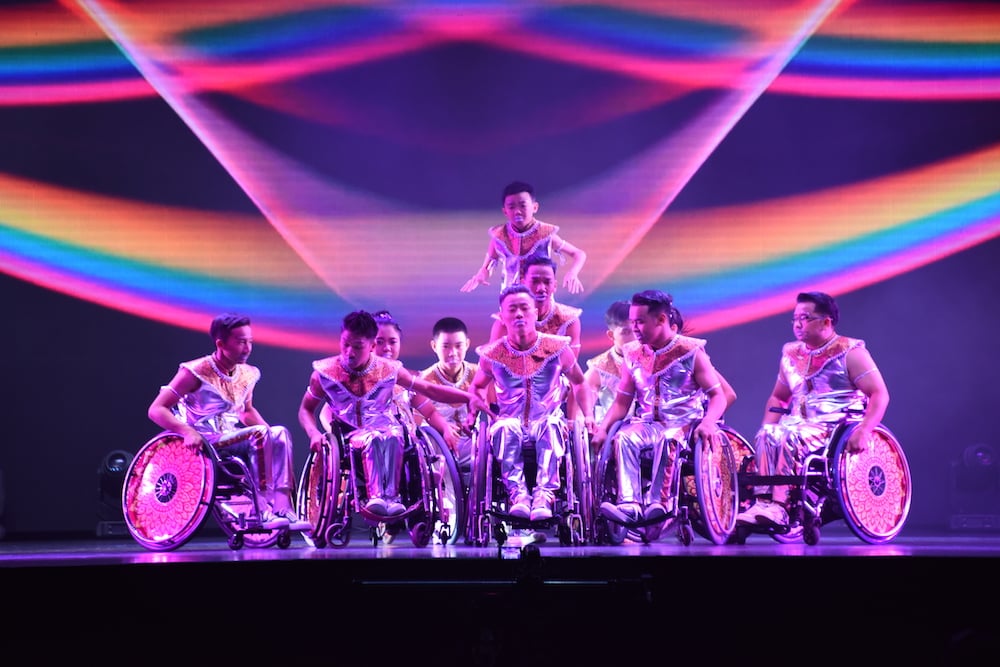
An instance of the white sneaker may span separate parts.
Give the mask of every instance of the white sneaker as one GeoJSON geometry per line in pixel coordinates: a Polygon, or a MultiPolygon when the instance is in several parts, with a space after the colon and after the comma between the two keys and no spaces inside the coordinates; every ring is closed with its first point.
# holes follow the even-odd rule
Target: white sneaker
{"type": "Polygon", "coordinates": [[[290,522],[286,517],[274,515],[269,512],[265,512],[261,517],[261,528],[268,530],[279,530],[289,528],[290,522]]]}
{"type": "Polygon", "coordinates": [[[756,525],[756,519],[762,510],[762,503],[767,502],[763,500],[756,500],[747,509],[737,514],[736,519],[737,523],[756,525]]]}
{"type": "Polygon", "coordinates": [[[530,521],[541,521],[551,519],[553,515],[551,503],[544,494],[536,494],[532,501],[532,505],[530,513],[530,521]]]}
{"type": "Polygon", "coordinates": [[[387,506],[384,500],[375,496],[374,498],[369,499],[365,506],[366,511],[372,514],[385,516],[387,513],[387,506]]]}
{"type": "Polygon", "coordinates": [[[529,519],[531,512],[531,508],[526,494],[516,498],[509,509],[509,514],[515,517],[525,519],[529,519]]]}
{"type": "Polygon", "coordinates": [[[789,519],[786,509],[779,503],[771,502],[766,505],[761,513],[757,518],[757,522],[766,524],[769,523],[777,527],[788,527],[789,519]]]}
{"type": "Polygon", "coordinates": [[[396,516],[402,514],[406,511],[406,506],[400,502],[395,500],[387,502],[386,509],[386,514],[389,516],[396,516]]]}
{"type": "Polygon", "coordinates": [[[657,502],[653,502],[646,507],[643,514],[644,521],[652,523],[662,521],[667,515],[667,511],[663,504],[657,502]]]}
{"type": "Polygon", "coordinates": [[[617,510],[631,522],[637,521],[642,515],[642,508],[637,502],[622,502],[617,505],[617,510]]]}
{"type": "Polygon", "coordinates": [[[758,499],[751,507],[737,515],[736,522],[745,524],[770,525],[780,527],[787,527],[789,521],[787,512],[781,504],[764,499],[758,499]]]}
{"type": "Polygon", "coordinates": [[[312,524],[308,521],[300,518],[294,510],[289,509],[276,513],[277,515],[286,519],[289,523],[288,530],[297,531],[312,530],[312,524]]]}

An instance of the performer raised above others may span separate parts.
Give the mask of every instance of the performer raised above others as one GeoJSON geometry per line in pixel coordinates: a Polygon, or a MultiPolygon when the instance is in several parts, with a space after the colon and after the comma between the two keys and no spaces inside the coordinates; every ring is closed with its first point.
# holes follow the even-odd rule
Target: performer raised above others
{"type": "Polygon", "coordinates": [[[489,279],[497,263],[502,265],[501,291],[510,286],[523,281],[525,259],[534,256],[553,257],[557,255],[568,257],[572,263],[564,278],[564,285],[573,295],[584,290],[578,276],[587,258],[586,252],[559,236],[559,227],[534,218],[539,208],[533,187],[527,183],[516,181],[505,186],[502,195],[503,212],[507,219],[507,223],[489,228],[490,241],[482,268],[460,288],[462,292],[469,292],[481,285],[489,285],[489,279]]]}

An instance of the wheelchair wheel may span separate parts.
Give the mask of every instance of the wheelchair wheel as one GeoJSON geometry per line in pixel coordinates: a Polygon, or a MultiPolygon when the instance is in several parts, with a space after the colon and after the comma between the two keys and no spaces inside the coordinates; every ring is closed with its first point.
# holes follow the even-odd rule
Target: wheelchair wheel
{"type": "Polygon", "coordinates": [[[628,531],[626,527],[601,515],[600,507],[603,502],[617,503],[618,491],[617,475],[612,446],[613,437],[621,422],[617,422],[612,428],[602,445],[597,457],[594,467],[593,482],[593,505],[596,509],[593,520],[593,532],[592,537],[595,544],[609,543],[616,545],[621,544],[627,536],[628,531]]]}
{"type": "Polygon", "coordinates": [[[425,423],[418,430],[418,436],[423,438],[429,447],[428,463],[431,470],[431,479],[434,487],[431,496],[435,503],[432,535],[437,537],[442,544],[454,544],[465,529],[466,500],[462,488],[462,483],[457,464],[451,451],[437,431],[425,423]]]}
{"type": "Polygon", "coordinates": [[[432,535],[431,528],[425,521],[418,521],[408,528],[412,544],[417,547],[426,547],[429,543],[432,535]]]}
{"type": "MultiPolygon", "coordinates": [[[[690,523],[686,522],[678,522],[677,531],[676,529],[678,541],[685,547],[690,545],[693,539],[693,530],[690,523]]],[[[658,535],[654,537],[650,537],[651,541],[659,537],[658,535]]]]}
{"type": "MultiPolygon", "coordinates": [[[[252,548],[267,548],[279,543],[281,535],[288,532],[287,530],[269,530],[247,524],[241,524],[239,518],[235,517],[217,502],[212,507],[212,513],[221,530],[227,537],[227,544],[236,551],[244,546],[252,548]]],[[[248,497],[237,497],[234,502],[241,503],[249,501],[248,497]]]]}
{"type": "Polygon", "coordinates": [[[733,434],[737,437],[728,437],[732,446],[737,470],[739,512],[745,511],[752,505],[755,499],[754,492],[754,485],[746,483],[746,477],[757,474],[755,455],[752,445],[741,435],[735,431],[723,425],[728,435],[733,434]]]}
{"type": "Polygon", "coordinates": [[[182,436],[164,431],[148,441],[134,457],[127,470],[122,492],[123,514],[127,528],[134,539],[145,548],[155,551],[167,551],[175,549],[187,543],[202,523],[212,504],[215,480],[215,469],[211,458],[202,450],[196,451],[184,446],[182,436]]]}
{"type": "Polygon", "coordinates": [[[851,425],[842,431],[833,450],[831,466],[833,472],[832,489],[835,493],[846,523],[853,533],[863,541],[870,544],[882,544],[895,538],[903,527],[908,515],[912,493],[911,479],[907,461],[901,445],[892,432],[882,424],[876,427],[864,452],[855,454],[847,451],[847,439],[855,425],[851,425]]]}
{"type": "Polygon", "coordinates": [[[700,524],[709,540],[718,545],[725,544],[735,529],[735,520],[739,507],[738,474],[734,452],[737,442],[743,440],[741,436],[727,427],[720,425],[719,431],[725,438],[726,442],[721,445],[697,439],[694,444],[694,465],[700,524]]]}
{"type": "MultiPolygon", "coordinates": [[[[804,542],[805,527],[800,523],[795,523],[789,526],[788,532],[771,532],[772,539],[781,544],[796,544],[804,542]]],[[[818,540],[818,527],[816,540],[818,540]]]]}
{"type": "Polygon", "coordinates": [[[350,524],[336,522],[330,524],[326,529],[324,533],[324,537],[328,546],[335,548],[342,548],[348,546],[351,536],[351,528],[350,524]]]}
{"type": "Polygon", "coordinates": [[[569,543],[573,545],[582,545],[593,541],[594,505],[594,491],[591,478],[592,470],[589,435],[582,421],[574,420],[571,425],[570,442],[570,452],[572,456],[573,474],[572,480],[574,499],[577,505],[576,510],[579,520],[572,519],[567,524],[570,530],[569,543]]]}
{"type": "Polygon", "coordinates": [[[332,501],[337,490],[340,462],[339,447],[324,442],[320,452],[310,452],[300,476],[296,505],[298,509],[313,527],[308,533],[302,533],[306,541],[316,548],[324,548],[326,544],[325,531],[329,523],[332,501]]]}
{"type": "Polygon", "coordinates": [[[470,486],[466,503],[466,522],[468,526],[465,537],[467,545],[487,546],[490,540],[492,527],[491,517],[487,513],[492,501],[492,485],[490,481],[490,469],[492,465],[491,443],[488,434],[488,424],[485,417],[481,415],[477,422],[475,443],[472,454],[470,486]]]}
{"type": "Polygon", "coordinates": [[[622,544],[628,536],[629,532],[628,528],[624,525],[615,521],[612,521],[602,516],[598,516],[595,520],[595,540],[597,544],[606,543],[617,546],[622,544]]]}

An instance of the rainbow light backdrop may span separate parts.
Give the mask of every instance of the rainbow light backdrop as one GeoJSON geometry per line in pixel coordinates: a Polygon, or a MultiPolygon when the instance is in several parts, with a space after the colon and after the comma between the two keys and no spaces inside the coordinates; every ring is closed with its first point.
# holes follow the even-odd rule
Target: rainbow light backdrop
{"type": "MultiPolygon", "coordinates": [[[[523,179],[539,185],[540,219],[559,225],[564,237],[587,251],[583,294],[557,293],[557,299],[585,309],[585,353],[605,347],[602,325],[605,306],[642,288],[664,288],[702,333],[783,312],[803,287],[841,294],[915,269],[1000,235],[1000,7],[988,3],[695,1],[590,3],[249,1],[115,3],[82,1],[0,7],[0,121],[19,142],[0,162],[0,270],[21,280],[145,318],[203,331],[218,311],[250,313],[258,342],[323,353],[335,347],[338,321],[347,310],[388,308],[411,331],[427,331],[444,314],[463,317],[482,340],[496,302],[496,284],[465,294],[459,288],[480,267],[490,226],[502,223],[499,191],[508,180],[523,179]],[[739,195],[732,177],[713,180],[711,167],[733,141],[755,146],[750,163],[781,142],[784,159],[797,154],[780,131],[749,144],[741,133],[760,108],[809,103],[805,108],[896,109],[914,144],[926,141],[940,128],[909,129],[906,120],[928,108],[986,109],[981,140],[913,160],[903,151],[890,170],[801,147],[801,163],[775,172],[803,172],[803,180],[739,195]],[[90,140],[82,116],[105,128],[127,120],[132,143],[90,140]],[[171,178],[194,179],[188,172],[221,174],[228,187],[178,190],[171,178]],[[39,155],[29,148],[54,132],[64,153],[39,155]],[[157,141],[177,122],[191,141],[157,141]],[[114,173],[137,177],[100,180],[109,159],[117,160],[114,173]]],[[[859,132],[902,133],[893,123],[859,132]]]]}

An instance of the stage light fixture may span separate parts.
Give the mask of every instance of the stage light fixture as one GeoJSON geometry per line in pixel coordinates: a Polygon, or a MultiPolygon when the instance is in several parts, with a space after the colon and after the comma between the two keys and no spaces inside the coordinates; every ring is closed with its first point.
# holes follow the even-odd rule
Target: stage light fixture
{"type": "Polygon", "coordinates": [[[996,453],[991,446],[984,444],[975,444],[966,447],[962,454],[961,464],[956,471],[955,485],[956,490],[967,493],[975,493],[992,491],[996,490],[1000,481],[1000,467],[996,453]]]}
{"type": "Polygon", "coordinates": [[[125,476],[133,458],[132,454],[123,450],[113,450],[104,456],[98,468],[98,521],[96,531],[98,537],[107,537],[126,536],[127,532],[121,505],[121,494],[125,476]]]}
{"type": "Polygon", "coordinates": [[[992,446],[980,443],[967,446],[958,457],[951,462],[951,497],[952,515],[950,521],[951,528],[955,530],[993,531],[1000,530],[1000,459],[992,446]]]}

